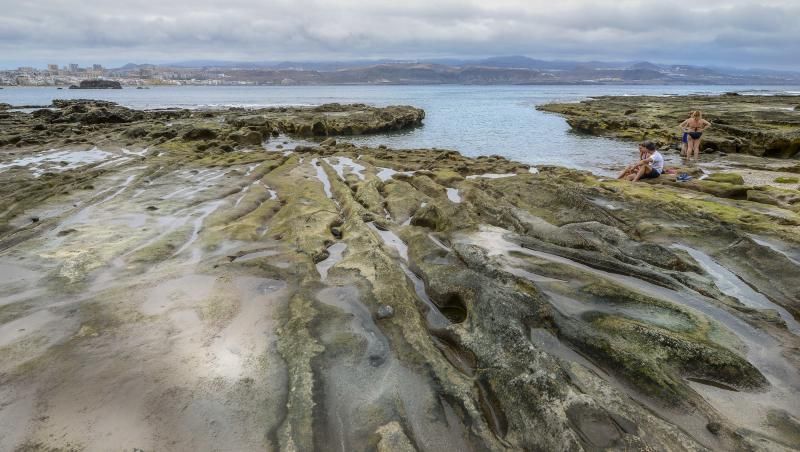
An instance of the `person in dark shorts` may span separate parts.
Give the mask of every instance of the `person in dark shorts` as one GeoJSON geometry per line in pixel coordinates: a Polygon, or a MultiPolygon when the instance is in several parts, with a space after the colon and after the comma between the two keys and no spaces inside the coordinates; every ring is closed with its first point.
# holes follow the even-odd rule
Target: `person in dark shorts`
{"type": "Polygon", "coordinates": [[[703,119],[701,111],[697,110],[692,113],[691,117],[682,123],[680,127],[687,129],[687,139],[688,143],[686,157],[689,160],[698,160],[699,158],[701,139],[703,132],[711,126],[711,123],[703,119]]]}
{"type": "Polygon", "coordinates": [[[688,153],[688,141],[689,133],[690,129],[688,127],[688,123],[694,114],[694,110],[689,113],[689,118],[682,122],[679,126],[682,132],[681,149],[681,157],[687,157],[688,153]]]}
{"type": "Polygon", "coordinates": [[[634,164],[634,170],[625,179],[635,182],[641,179],[657,178],[664,172],[664,159],[661,153],[657,151],[655,143],[651,141],[646,141],[639,145],[645,149],[646,157],[634,164]]]}

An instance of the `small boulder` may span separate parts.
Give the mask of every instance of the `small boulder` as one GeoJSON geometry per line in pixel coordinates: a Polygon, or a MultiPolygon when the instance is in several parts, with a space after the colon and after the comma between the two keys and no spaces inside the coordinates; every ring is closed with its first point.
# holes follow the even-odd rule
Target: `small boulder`
{"type": "Polygon", "coordinates": [[[260,132],[249,130],[244,130],[230,134],[228,138],[240,145],[260,145],[264,140],[264,136],[260,132]]]}
{"type": "Polygon", "coordinates": [[[337,142],[336,139],[332,138],[328,138],[320,143],[320,146],[335,146],[337,142]]]}
{"type": "Polygon", "coordinates": [[[411,225],[428,228],[437,231],[446,230],[449,222],[437,206],[429,204],[428,206],[422,207],[416,211],[411,220],[411,225]]]}
{"type": "Polygon", "coordinates": [[[149,132],[147,128],[140,126],[136,127],[133,127],[126,130],[123,135],[128,138],[135,139],[147,136],[149,132]]]}
{"type": "Polygon", "coordinates": [[[744,185],[744,179],[740,174],[731,172],[725,173],[715,173],[710,175],[705,179],[716,182],[727,183],[735,185],[744,185]]]}
{"type": "Polygon", "coordinates": [[[392,306],[388,305],[381,305],[378,309],[376,314],[376,318],[380,320],[390,318],[394,315],[394,309],[392,306]]]}
{"type": "Polygon", "coordinates": [[[217,133],[215,130],[203,127],[196,127],[189,130],[183,134],[183,140],[209,140],[217,138],[217,133]]]}

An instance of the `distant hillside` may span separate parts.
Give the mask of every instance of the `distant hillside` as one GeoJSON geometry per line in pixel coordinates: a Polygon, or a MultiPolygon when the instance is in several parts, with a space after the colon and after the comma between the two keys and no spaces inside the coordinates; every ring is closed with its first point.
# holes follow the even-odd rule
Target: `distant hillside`
{"type": "MultiPolygon", "coordinates": [[[[363,60],[318,62],[234,62],[202,60],[182,62],[160,66],[178,71],[224,71],[225,82],[267,84],[520,84],[800,84],[800,74],[772,71],[716,69],[686,65],[662,65],[649,62],[599,62],[549,61],[520,56],[501,56],[475,60],[435,59],[409,61],[391,60],[363,60]]],[[[150,65],[128,64],[114,71],[133,72],[150,65]]]]}

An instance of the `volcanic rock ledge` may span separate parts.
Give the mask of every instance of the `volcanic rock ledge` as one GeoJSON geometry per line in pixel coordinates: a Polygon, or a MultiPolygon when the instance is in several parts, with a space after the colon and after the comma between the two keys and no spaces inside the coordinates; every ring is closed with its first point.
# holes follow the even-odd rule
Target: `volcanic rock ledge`
{"type": "Polygon", "coordinates": [[[294,130],[312,134],[317,120],[326,130],[373,130],[418,124],[424,114],[409,107],[330,106],[302,109],[138,112],[110,104],[63,104],[56,113],[10,114],[2,117],[25,144],[4,146],[0,163],[0,405],[0,449],[391,450],[775,450],[795,448],[799,431],[800,307],[800,213],[785,206],[742,199],[732,191],[708,193],[693,186],[630,184],[558,167],[525,165],[497,156],[467,158],[454,151],[365,148],[337,140],[298,145],[284,138],[253,146],[232,135],[294,130]],[[124,119],[120,122],[84,122],[92,110],[124,119]]]}
{"type": "Polygon", "coordinates": [[[800,96],[719,95],[715,96],[602,96],[578,103],[541,105],[537,109],[564,115],[571,127],[577,131],[597,135],[633,140],[652,139],[663,145],[679,145],[682,133],[677,126],[689,116],[689,110],[703,110],[705,118],[714,124],[703,139],[703,148],[728,153],[743,153],[766,157],[791,158],[800,153],[800,114],[796,109],[800,96]]]}
{"type": "Polygon", "coordinates": [[[118,142],[114,134],[123,134],[126,143],[142,143],[148,145],[160,145],[171,140],[179,141],[206,140],[205,149],[227,150],[243,144],[259,144],[268,139],[284,133],[299,137],[314,137],[338,135],[356,135],[394,131],[421,125],[425,115],[423,110],[408,106],[373,107],[361,104],[346,105],[328,104],[316,107],[280,107],[260,109],[194,110],[176,109],[154,110],[133,110],[111,102],[80,99],[76,100],[55,100],[52,106],[34,111],[30,115],[17,112],[0,111],[0,145],[22,147],[31,145],[85,143],[101,144],[96,136],[102,131],[118,142]]]}

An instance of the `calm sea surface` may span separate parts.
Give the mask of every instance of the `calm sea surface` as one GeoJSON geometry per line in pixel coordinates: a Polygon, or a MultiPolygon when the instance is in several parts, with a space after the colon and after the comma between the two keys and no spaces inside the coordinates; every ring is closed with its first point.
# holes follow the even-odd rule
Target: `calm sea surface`
{"type": "Polygon", "coordinates": [[[110,100],[134,108],[182,107],[191,108],[234,106],[316,105],[329,102],[350,103],[364,103],[379,106],[408,103],[426,110],[424,126],[413,130],[387,135],[347,138],[356,144],[385,145],[395,148],[436,148],[453,149],[470,156],[498,154],[530,164],[555,164],[585,169],[608,174],[610,169],[635,157],[635,147],[630,143],[572,133],[562,117],[534,110],[536,105],[556,101],[565,102],[576,101],[599,95],[629,95],[710,94],[730,91],[749,92],[787,92],[800,94],[800,87],[716,86],[313,86],[279,87],[155,87],[145,90],[127,88],[122,90],[58,90],[54,88],[10,87],[0,90],[0,101],[16,105],[48,105],[55,98],[74,98],[85,97],[110,100]]]}

